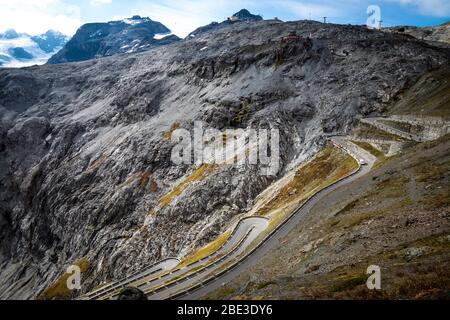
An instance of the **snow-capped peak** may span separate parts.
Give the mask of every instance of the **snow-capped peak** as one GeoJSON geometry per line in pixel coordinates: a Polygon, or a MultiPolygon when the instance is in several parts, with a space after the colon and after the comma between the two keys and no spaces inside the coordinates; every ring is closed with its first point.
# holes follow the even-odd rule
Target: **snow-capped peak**
{"type": "Polygon", "coordinates": [[[2,33],[0,33],[0,39],[16,39],[20,37],[22,35],[18,33],[13,29],[8,29],[2,33]]]}
{"type": "Polygon", "coordinates": [[[43,64],[69,40],[69,38],[61,33],[53,30],[50,30],[43,34],[34,36],[23,33],[17,33],[14,29],[10,29],[0,34],[0,67],[22,67],[37,64],[43,64]]]}
{"type": "Polygon", "coordinates": [[[143,18],[137,15],[134,16],[130,18],[127,18],[122,20],[124,23],[132,25],[135,25],[150,21],[150,19],[148,18],[143,18]]]}

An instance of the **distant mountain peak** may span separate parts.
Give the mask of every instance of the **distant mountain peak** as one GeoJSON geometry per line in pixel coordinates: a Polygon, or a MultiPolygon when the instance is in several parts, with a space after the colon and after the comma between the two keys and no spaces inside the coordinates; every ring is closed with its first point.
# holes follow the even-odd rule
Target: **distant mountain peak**
{"type": "Polygon", "coordinates": [[[92,23],[86,24],[80,27],[72,39],[56,54],[47,62],[50,64],[55,64],[59,63],[81,61],[109,56],[117,54],[141,52],[157,46],[168,44],[181,40],[176,36],[171,34],[171,30],[159,22],[154,21],[147,17],[142,17],[138,15],[131,16],[133,17],[117,21],[112,21],[105,23],[92,23]]]}
{"type": "Polygon", "coordinates": [[[249,10],[245,9],[241,9],[226,20],[220,23],[216,22],[213,22],[208,25],[203,26],[198,28],[189,34],[186,38],[191,38],[195,37],[200,34],[211,31],[211,30],[215,30],[219,28],[225,27],[231,24],[242,22],[253,22],[262,21],[263,17],[259,15],[252,14],[249,10]]]}
{"type": "Polygon", "coordinates": [[[7,29],[5,32],[1,33],[0,34],[0,38],[3,39],[15,39],[20,37],[20,34],[15,31],[14,29],[7,29]]]}
{"type": "Polygon", "coordinates": [[[69,40],[69,37],[65,35],[58,31],[53,30],[49,30],[43,34],[31,37],[32,40],[37,43],[40,49],[47,53],[51,53],[55,52],[55,50],[60,48],[64,46],[69,40]]]}
{"type": "Polygon", "coordinates": [[[152,20],[148,17],[142,17],[139,15],[135,15],[130,18],[126,18],[121,21],[124,22],[128,24],[134,25],[139,24],[146,22],[152,22],[152,20]]]}
{"type": "Polygon", "coordinates": [[[242,9],[238,12],[236,13],[231,17],[236,18],[242,20],[247,20],[258,21],[263,20],[262,16],[258,15],[253,15],[255,14],[250,13],[250,11],[246,9],[242,9]]]}
{"type": "Polygon", "coordinates": [[[144,18],[139,15],[135,15],[133,16],[129,19],[134,20],[144,20],[142,19],[150,20],[148,17],[144,18]]]}
{"type": "Polygon", "coordinates": [[[4,33],[0,33],[1,46],[0,47],[0,67],[21,67],[36,64],[44,64],[50,57],[53,54],[65,45],[69,41],[69,37],[56,30],[49,30],[42,34],[33,36],[25,33],[19,33],[12,29],[7,29],[4,33]]]}
{"type": "Polygon", "coordinates": [[[43,34],[48,35],[58,35],[67,36],[62,33],[56,30],[50,29],[48,30],[43,34]]]}

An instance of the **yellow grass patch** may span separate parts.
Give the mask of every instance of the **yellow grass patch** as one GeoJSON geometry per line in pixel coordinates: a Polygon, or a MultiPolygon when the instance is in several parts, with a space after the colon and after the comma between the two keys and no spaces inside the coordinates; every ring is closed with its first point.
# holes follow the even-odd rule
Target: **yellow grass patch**
{"type": "Polygon", "coordinates": [[[224,244],[231,234],[231,230],[228,230],[213,241],[201,248],[196,251],[189,256],[180,263],[179,268],[181,268],[190,264],[194,262],[202,259],[208,256],[216,251],[224,244]]]}
{"type": "Polygon", "coordinates": [[[264,216],[270,215],[277,223],[282,220],[275,217],[281,214],[284,217],[288,213],[292,212],[299,205],[313,194],[323,188],[350,174],[350,173],[358,168],[358,164],[350,155],[338,148],[329,146],[324,149],[315,157],[297,170],[294,177],[287,184],[283,186],[275,196],[265,204],[262,208],[258,210],[258,214],[264,216]]]}
{"type": "Polygon", "coordinates": [[[215,165],[203,164],[194,171],[190,176],[185,179],[180,183],[168,194],[161,199],[159,203],[162,208],[167,207],[175,197],[179,195],[187,188],[188,188],[191,183],[204,180],[215,168],[215,165]]]}
{"type": "Polygon", "coordinates": [[[181,127],[180,123],[176,122],[172,124],[170,129],[169,130],[165,132],[163,136],[164,140],[171,140],[173,132],[181,127]]]}
{"type": "Polygon", "coordinates": [[[350,141],[355,144],[361,148],[367,151],[374,156],[378,158],[380,158],[384,157],[384,153],[371,145],[371,144],[367,142],[357,141],[350,141]]]}
{"type": "Polygon", "coordinates": [[[89,166],[87,170],[89,171],[93,171],[95,170],[99,167],[106,161],[107,157],[107,156],[103,154],[89,166]]]}
{"type": "Polygon", "coordinates": [[[361,122],[357,127],[353,129],[353,134],[359,137],[373,139],[385,140],[390,141],[404,141],[408,140],[404,138],[395,134],[382,130],[375,126],[371,124],[361,122]]]}
{"type": "MultiPolygon", "coordinates": [[[[70,275],[71,274],[65,273],[60,277],[49,287],[44,290],[37,298],[37,300],[59,300],[70,299],[72,296],[72,291],[67,288],[67,281],[70,275]]],[[[86,272],[89,268],[90,264],[86,258],[82,258],[75,263],[80,269],[82,273],[86,272]]]]}

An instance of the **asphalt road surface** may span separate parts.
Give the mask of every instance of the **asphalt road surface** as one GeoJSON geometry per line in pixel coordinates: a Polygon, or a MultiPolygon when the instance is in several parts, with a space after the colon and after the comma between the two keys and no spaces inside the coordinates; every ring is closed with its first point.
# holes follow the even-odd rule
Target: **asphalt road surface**
{"type": "Polygon", "coordinates": [[[86,294],[82,299],[116,299],[121,290],[126,287],[134,287],[138,288],[146,293],[150,299],[164,299],[174,293],[194,285],[210,272],[213,272],[240,254],[267,228],[269,223],[268,219],[260,217],[251,217],[240,220],[233,232],[221,248],[203,259],[194,262],[180,269],[174,268],[181,262],[176,259],[169,259],[163,264],[159,263],[148,269],[142,272],[139,272],[125,279],[100,288],[93,292],[86,294]]]}

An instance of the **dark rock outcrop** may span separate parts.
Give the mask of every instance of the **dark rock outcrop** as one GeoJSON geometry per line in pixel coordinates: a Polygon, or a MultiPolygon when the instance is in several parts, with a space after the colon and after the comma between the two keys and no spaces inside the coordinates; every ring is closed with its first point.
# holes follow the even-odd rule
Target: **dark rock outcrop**
{"type": "Polygon", "coordinates": [[[187,38],[192,38],[203,33],[216,29],[220,29],[221,28],[226,27],[232,24],[245,22],[249,23],[250,22],[256,22],[264,20],[260,15],[255,15],[251,13],[246,9],[243,9],[233,15],[226,20],[220,23],[216,22],[213,22],[205,26],[200,27],[195,30],[189,34],[187,38]]]}
{"type": "Polygon", "coordinates": [[[28,60],[33,59],[33,55],[24,49],[20,47],[13,47],[15,48],[10,48],[8,51],[10,55],[14,58],[18,60],[28,60]]]}
{"type": "Polygon", "coordinates": [[[133,301],[146,301],[147,299],[146,295],[140,290],[138,288],[130,287],[131,288],[126,288],[121,291],[118,297],[118,300],[133,301]]]}
{"type": "Polygon", "coordinates": [[[247,9],[243,9],[233,15],[232,17],[236,18],[240,20],[247,21],[259,21],[263,20],[262,16],[258,15],[251,14],[247,9]]]}
{"type": "Polygon", "coordinates": [[[154,21],[148,18],[142,18],[138,15],[131,18],[120,21],[113,21],[106,23],[91,23],[83,25],[76,33],[73,37],[59,52],[49,59],[48,64],[55,64],[68,62],[83,61],[91,59],[115,55],[121,53],[130,53],[146,51],[151,48],[175,42],[179,40],[177,36],[171,35],[169,29],[159,22],[154,21]],[[168,35],[164,37],[154,37],[158,35],[168,35]]]}
{"type": "Polygon", "coordinates": [[[53,53],[58,49],[63,47],[70,39],[71,38],[57,31],[51,30],[50,30],[45,33],[40,35],[39,35],[31,37],[31,38],[34,42],[38,44],[39,48],[43,51],[47,53],[53,53]]]}

